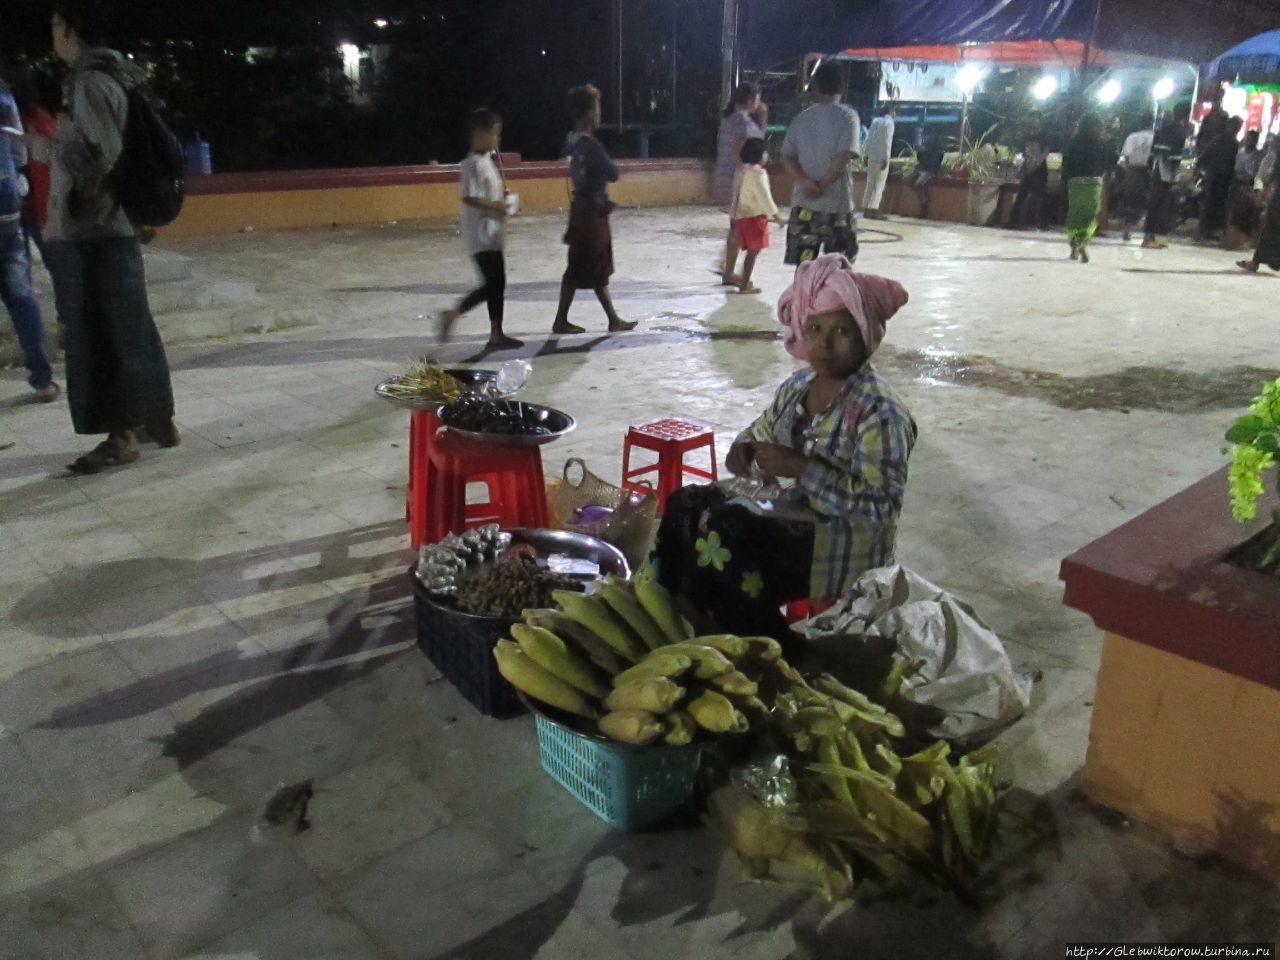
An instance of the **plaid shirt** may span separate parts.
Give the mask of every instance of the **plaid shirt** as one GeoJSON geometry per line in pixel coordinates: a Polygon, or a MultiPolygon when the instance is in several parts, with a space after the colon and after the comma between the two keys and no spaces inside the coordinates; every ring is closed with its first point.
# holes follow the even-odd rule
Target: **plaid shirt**
{"type": "Polygon", "coordinates": [[[830,408],[811,418],[803,405],[815,373],[809,369],[795,375],[780,387],[769,409],[738,437],[738,441],[774,443],[800,450],[809,458],[809,464],[792,489],[815,515],[815,535],[810,597],[820,600],[836,599],[863,571],[893,563],[897,524],[908,475],[908,459],[917,436],[917,426],[902,400],[869,363],[848,379],[830,408]]]}

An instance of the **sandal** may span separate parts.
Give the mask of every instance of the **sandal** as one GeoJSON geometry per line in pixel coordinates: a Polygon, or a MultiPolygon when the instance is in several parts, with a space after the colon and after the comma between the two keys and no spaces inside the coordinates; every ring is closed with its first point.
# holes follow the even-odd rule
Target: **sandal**
{"type": "Polygon", "coordinates": [[[1241,260],[1236,262],[1236,266],[1245,271],[1252,274],[1256,274],[1259,269],[1259,264],[1251,260],[1241,260]]]}
{"type": "Polygon", "coordinates": [[[108,439],[69,465],[67,470],[79,475],[88,475],[95,474],[108,467],[126,465],[137,461],[140,457],[140,452],[136,447],[123,445],[119,440],[108,439]]]}

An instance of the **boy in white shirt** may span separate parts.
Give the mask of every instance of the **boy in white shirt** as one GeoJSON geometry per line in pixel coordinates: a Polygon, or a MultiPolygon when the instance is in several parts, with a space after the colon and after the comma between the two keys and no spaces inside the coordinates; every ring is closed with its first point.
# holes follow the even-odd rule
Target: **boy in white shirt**
{"type": "Polygon", "coordinates": [[[780,214],[772,195],[770,179],[766,168],[768,157],[765,141],[759,138],[749,138],[744,143],[740,153],[741,165],[735,174],[730,211],[732,240],[729,247],[723,279],[725,285],[736,285],[741,293],[759,293],[760,289],[752,285],[751,276],[760,251],[769,246],[769,219],[781,224],[780,214]],[[745,252],[742,275],[738,276],[733,273],[739,248],[745,252]]]}
{"type": "Polygon", "coordinates": [[[523,346],[522,342],[504,334],[503,327],[506,278],[504,250],[504,224],[509,212],[504,180],[494,158],[500,146],[501,118],[487,108],[473,111],[470,119],[471,151],[461,164],[461,188],[462,194],[461,231],[465,243],[482,277],[482,285],[470,293],[455,308],[442,312],[440,319],[440,341],[446,341],[456,320],[482,302],[486,302],[490,321],[490,334],[487,346],[491,349],[513,349],[523,346]]]}

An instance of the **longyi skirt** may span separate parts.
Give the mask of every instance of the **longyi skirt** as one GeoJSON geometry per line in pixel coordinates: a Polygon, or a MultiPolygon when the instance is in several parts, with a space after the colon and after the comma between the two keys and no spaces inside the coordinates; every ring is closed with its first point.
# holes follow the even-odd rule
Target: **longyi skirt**
{"type": "Polygon", "coordinates": [[[589,205],[575,202],[571,207],[568,227],[563,240],[568,246],[568,263],[563,279],[575,289],[598,289],[607,286],[614,271],[611,231],[608,212],[589,205]]]}

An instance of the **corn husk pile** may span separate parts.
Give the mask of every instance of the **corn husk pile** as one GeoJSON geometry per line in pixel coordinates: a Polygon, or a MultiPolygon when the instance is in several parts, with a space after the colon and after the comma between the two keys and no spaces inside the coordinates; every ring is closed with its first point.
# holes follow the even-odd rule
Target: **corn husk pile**
{"type": "Polygon", "coordinates": [[[875,689],[856,691],[826,673],[807,680],[783,658],[780,646],[769,637],[697,636],[669,593],[655,581],[607,579],[591,596],[565,590],[554,593],[555,609],[529,610],[494,652],[501,675],[530,698],[581,718],[583,728],[622,743],[684,745],[753,731],[762,746],[785,756],[795,782],[794,795],[778,804],[736,785],[722,786],[709,797],[709,816],[753,876],[802,883],[831,898],[848,897],[861,877],[897,882],[919,877],[946,889],[965,891],[991,848],[999,809],[992,750],[953,758],[949,744],[909,729],[902,716],[912,717],[900,690],[911,665],[899,657],[875,689]]]}
{"type": "Polygon", "coordinates": [[[456,378],[446,372],[436,360],[425,357],[411,363],[404,372],[388,382],[386,388],[387,392],[403,400],[425,403],[451,403],[460,399],[464,391],[463,384],[456,378]]]}

